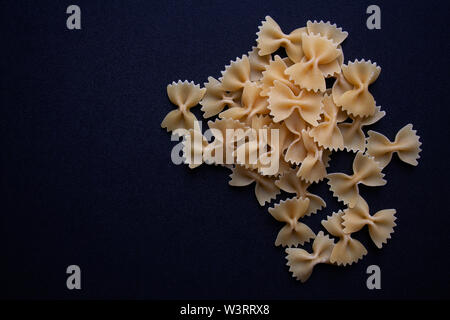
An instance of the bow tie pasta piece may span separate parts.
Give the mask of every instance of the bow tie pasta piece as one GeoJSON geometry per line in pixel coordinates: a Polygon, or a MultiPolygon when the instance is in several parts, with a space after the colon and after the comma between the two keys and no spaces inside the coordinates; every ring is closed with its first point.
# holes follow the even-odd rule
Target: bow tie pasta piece
{"type": "Polygon", "coordinates": [[[224,71],[222,71],[222,80],[223,88],[228,91],[235,92],[233,91],[238,91],[242,89],[246,83],[250,81],[250,63],[249,58],[245,55],[243,55],[242,58],[238,58],[234,61],[231,61],[230,65],[226,66],[224,71]]]}
{"type": "Polygon", "coordinates": [[[335,197],[342,201],[352,209],[357,204],[359,197],[359,193],[358,184],[361,183],[368,186],[381,186],[387,183],[383,178],[382,168],[378,165],[372,157],[362,154],[362,152],[358,152],[354,158],[353,167],[353,175],[350,176],[343,173],[332,173],[327,176],[330,189],[335,197]]]}
{"type": "Polygon", "coordinates": [[[297,112],[300,114],[301,118],[313,126],[317,126],[320,119],[323,107],[322,100],[324,96],[320,93],[315,93],[311,91],[301,90],[299,94],[295,94],[290,87],[275,79],[274,86],[269,93],[269,104],[270,114],[274,117],[273,122],[279,122],[288,118],[292,113],[297,112]]]}
{"type": "Polygon", "coordinates": [[[327,236],[329,235],[324,235],[324,231],[320,231],[317,235],[313,243],[312,248],[313,252],[309,253],[303,249],[297,248],[288,248],[285,250],[287,254],[286,259],[288,260],[287,265],[295,278],[303,283],[309,278],[312,273],[314,266],[321,263],[330,263],[330,257],[334,247],[334,241],[327,236]]]}
{"type": "Polygon", "coordinates": [[[214,140],[203,149],[203,159],[208,164],[234,164],[235,160],[233,153],[235,148],[235,144],[241,137],[245,137],[249,128],[246,124],[232,119],[217,119],[214,121],[208,121],[208,126],[214,138],[214,140]]]}
{"type": "Polygon", "coordinates": [[[275,80],[277,80],[289,87],[294,94],[298,95],[300,92],[300,88],[296,86],[293,82],[290,81],[288,76],[285,73],[285,71],[288,67],[285,60],[276,55],[273,60],[270,61],[266,68],[262,73],[262,77],[261,81],[262,83],[263,89],[260,96],[268,96],[271,89],[274,85],[275,80]]]}
{"type": "Polygon", "coordinates": [[[338,127],[343,137],[344,141],[344,147],[349,151],[357,152],[360,151],[364,152],[365,148],[365,136],[362,127],[374,124],[375,123],[385,116],[385,111],[381,111],[380,107],[376,107],[374,115],[364,118],[360,117],[356,117],[350,116],[353,122],[349,123],[339,123],[338,127]]]}
{"type": "Polygon", "coordinates": [[[208,143],[207,139],[203,135],[199,129],[200,128],[190,129],[186,135],[184,135],[182,152],[185,159],[185,162],[191,170],[199,166],[203,163],[203,150],[207,147],[208,143]]]}
{"type": "Polygon", "coordinates": [[[271,177],[263,176],[254,171],[250,170],[238,165],[237,165],[232,169],[232,173],[230,176],[231,180],[228,182],[232,186],[247,186],[255,182],[255,194],[258,201],[261,206],[275,198],[280,192],[279,188],[275,184],[275,178],[271,177]]]}
{"type": "Polygon", "coordinates": [[[342,150],[344,147],[344,139],[337,125],[338,122],[344,121],[348,116],[340,110],[334,103],[331,96],[327,95],[323,98],[324,109],[324,120],[315,127],[310,130],[310,134],[318,144],[318,145],[331,150],[342,150]]]}
{"type": "Polygon", "coordinates": [[[302,137],[302,131],[307,129],[307,124],[300,116],[297,112],[293,112],[291,116],[284,121],[285,127],[293,134],[293,139],[289,145],[286,152],[285,156],[285,160],[293,164],[299,164],[306,156],[306,151],[303,144],[302,137]]]}
{"type": "Polygon", "coordinates": [[[302,36],[302,45],[304,52],[304,56],[300,62],[298,62],[286,69],[285,73],[290,76],[290,80],[304,89],[316,91],[318,90],[324,92],[326,89],[325,77],[340,73],[341,69],[338,59],[342,52],[337,48],[337,44],[333,42],[333,41],[319,35],[305,33],[302,36]]]}
{"type": "Polygon", "coordinates": [[[209,118],[218,114],[227,106],[230,107],[239,107],[240,105],[241,92],[238,91],[234,92],[227,92],[224,88],[221,82],[212,77],[208,77],[208,82],[204,84],[206,89],[206,92],[203,98],[200,102],[200,105],[202,105],[201,111],[204,111],[203,118],[209,118]]]}
{"type": "Polygon", "coordinates": [[[397,132],[394,142],[391,142],[386,136],[374,131],[368,131],[367,147],[367,151],[383,168],[388,165],[391,160],[393,152],[396,152],[398,156],[402,161],[417,167],[418,162],[421,143],[417,134],[412,124],[408,124],[397,132]]]}
{"type": "Polygon", "coordinates": [[[196,106],[203,97],[206,91],[206,89],[187,81],[181,82],[180,79],[177,83],[173,82],[167,86],[167,93],[171,102],[179,108],[168,113],[161,123],[161,128],[166,128],[168,132],[178,129],[184,129],[188,130],[194,128],[194,124],[197,119],[190,111],[190,108],[196,106]]]}
{"type": "Polygon", "coordinates": [[[342,43],[347,37],[348,33],[337,27],[336,24],[332,24],[328,21],[326,23],[322,21],[318,22],[315,19],[314,22],[307,21],[307,30],[309,34],[317,34],[330,40],[331,40],[338,45],[342,43]]]}
{"type": "Polygon", "coordinates": [[[259,50],[259,55],[267,55],[277,51],[280,47],[284,47],[289,58],[294,62],[299,61],[303,57],[303,53],[301,44],[302,38],[302,34],[306,32],[306,28],[299,28],[293,31],[288,35],[284,34],[279,26],[270,16],[266,16],[265,20],[263,21],[257,33],[257,46],[259,50]]]}
{"type": "Polygon", "coordinates": [[[269,65],[271,58],[271,54],[262,56],[261,57],[258,53],[259,49],[256,47],[252,47],[252,51],[248,52],[248,56],[250,65],[250,80],[253,81],[257,81],[261,80],[262,76],[262,73],[267,69],[265,68],[269,65]]]}
{"type": "Polygon", "coordinates": [[[289,169],[280,175],[278,179],[275,183],[280,189],[286,192],[291,193],[295,193],[298,198],[303,197],[301,198],[309,199],[309,206],[306,215],[313,213],[315,213],[322,208],[327,207],[325,201],[320,197],[307,191],[307,189],[311,184],[304,181],[297,176],[295,170],[289,169]]]}
{"type": "Polygon", "coordinates": [[[350,115],[363,117],[372,116],[375,112],[375,101],[372,95],[368,90],[369,85],[376,81],[382,69],[377,64],[370,61],[361,60],[361,61],[356,60],[353,62],[349,62],[348,65],[342,65],[342,76],[338,77],[332,89],[333,98],[336,105],[341,106],[343,110],[347,111],[350,115]]]}
{"type": "Polygon", "coordinates": [[[287,223],[279,232],[276,239],[275,246],[297,246],[298,244],[302,245],[315,237],[314,232],[305,224],[298,221],[301,218],[308,214],[309,199],[299,198],[293,198],[285,201],[281,201],[272,208],[268,209],[269,213],[278,221],[287,223]]]}
{"type": "Polygon", "coordinates": [[[344,265],[351,264],[357,261],[367,254],[367,251],[363,245],[357,240],[352,238],[350,234],[344,232],[342,224],[343,222],[342,216],[344,212],[340,211],[330,216],[325,220],[321,222],[324,228],[332,235],[339,238],[339,240],[333,248],[330,258],[330,263],[336,263],[339,265],[344,265]]]}
{"type": "Polygon", "coordinates": [[[257,84],[253,82],[247,82],[244,86],[241,99],[241,106],[234,106],[225,111],[221,112],[219,115],[220,118],[229,118],[242,121],[253,118],[256,115],[260,115],[267,114],[271,111],[267,108],[268,104],[267,99],[260,96],[261,91],[261,87],[257,84]]]}
{"type": "Polygon", "coordinates": [[[296,175],[307,182],[318,182],[327,176],[326,165],[323,159],[327,159],[328,155],[324,155],[324,150],[318,146],[310,136],[309,131],[303,130],[302,133],[302,138],[305,156],[301,163],[300,167],[296,175]]]}
{"type": "Polygon", "coordinates": [[[395,218],[396,209],[387,209],[379,211],[373,215],[370,215],[369,211],[369,207],[366,201],[361,196],[357,204],[354,208],[348,208],[344,210],[344,215],[342,216],[344,229],[344,233],[353,233],[358,231],[368,224],[369,234],[372,240],[378,248],[382,247],[383,243],[387,243],[387,240],[391,238],[391,235],[394,231],[396,216],[395,218]]]}

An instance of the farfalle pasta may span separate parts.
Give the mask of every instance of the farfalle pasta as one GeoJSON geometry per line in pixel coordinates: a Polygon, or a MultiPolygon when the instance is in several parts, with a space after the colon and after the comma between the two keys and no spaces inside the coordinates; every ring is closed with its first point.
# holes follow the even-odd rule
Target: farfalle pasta
{"type": "Polygon", "coordinates": [[[353,174],[349,175],[342,173],[332,173],[327,175],[328,182],[330,189],[337,198],[352,209],[357,204],[359,197],[359,193],[358,184],[363,184],[367,186],[384,186],[387,182],[383,178],[382,168],[378,165],[372,157],[364,155],[359,151],[354,158],[353,167],[353,174]]]}
{"type": "Polygon", "coordinates": [[[252,82],[247,82],[244,86],[241,99],[241,105],[239,106],[237,105],[232,107],[227,110],[220,113],[219,117],[224,119],[229,118],[237,120],[247,120],[252,118],[256,115],[263,115],[269,113],[267,100],[263,98],[260,94],[262,89],[257,84],[252,82]]]}
{"type": "Polygon", "coordinates": [[[413,128],[412,124],[409,124],[400,129],[396,135],[395,140],[392,142],[386,137],[380,133],[373,131],[368,131],[367,148],[367,152],[378,162],[380,166],[384,168],[391,160],[393,153],[397,153],[398,157],[404,162],[417,167],[418,162],[421,143],[418,136],[413,128]]]}
{"type": "Polygon", "coordinates": [[[326,38],[332,41],[338,45],[342,43],[348,36],[348,33],[337,27],[336,24],[331,24],[330,22],[326,22],[320,21],[321,22],[313,21],[307,21],[307,30],[309,34],[316,34],[326,38]]]}
{"type": "Polygon", "coordinates": [[[315,213],[322,208],[327,207],[325,202],[320,196],[310,193],[307,189],[312,184],[306,182],[297,176],[296,171],[292,169],[290,169],[285,172],[281,174],[275,184],[282,190],[289,193],[295,193],[298,198],[300,197],[304,198],[309,199],[309,206],[306,215],[311,213],[315,213]]]}
{"type": "Polygon", "coordinates": [[[356,60],[353,62],[349,62],[348,65],[342,65],[342,75],[338,77],[332,89],[332,93],[334,102],[350,115],[363,117],[372,116],[375,112],[375,101],[372,95],[368,90],[369,85],[376,81],[381,71],[380,67],[370,61],[361,60],[361,61],[356,60]]]}
{"type": "Polygon", "coordinates": [[[338,150],[344,148],[344,139],[340,129],[337,124],[347,119],[347,115],[338,108],[334,103],[331,96],[326,95],[323,100],[324,108],[323,112],[324,119],[315,127],[310,130],[309,134],[314,140],[318,145],[331,150],[338,150]]]}
{"type": "Polygon", "coordinates": [[[270,60],[265,69],[262,73],[261,83],[262,87],[261,96],[269,96],[270,90],[274,87],[274,83],[276,80],[290,88],[292,92],[296,95],[300,93],[300,88],[293,83],[289,80],[289,76],[284,73],[288,66],[286,59],[282,59],[279,55],[276,55],[273,60],[270,60]]]}
{"type": "Polygon", "coordinates": [[[173,82],[167,86],[167,93],[171,102],[179,108],[170,112],[169,112],[161,123],[161,127],[167,129],[167,131],[172,131],[178,129],[184,129],[188,130],[194,128],[194,123],[196,118],[189,109],[198,104],[203,97],[206,91],[206,89],[194,84],[193,82],[183,81],[185,82],[178,81],[177,83],[173,82]]]}
{"type": "Polygon", "coordinates": [[[248,56],[244,55],[243,54],[242,58],[238,58],[230,63],[230,65],[226,66],[225,71],[222,71],[222,84],[224,89],[231,92],[241,90],[250,80],[250,62],[248,56]]]}
{"type": "Polygon", "coordinates": [[[298,113],[294,113],[283,122],[288,130],[290,131],[293,137],[292,141],[289,144],[284,157],[286,161],[295,164],[300,164],[302,160],[306,157],[306,152],[303,143],[302,139],[303,135],[302,134],[303,130],[307,129],[307,125],[305,121],[301,117],[298,113]]]}
{"type": "MultiPolygon", "coordinates": [[[[397,219],[396,209],[385,209],[372,213],[358,186],[382,186],[386,184],[382,170],[392,159],[392,154],[397,153],[399,159],[414,166],[418,164],[421,142],[411,123],[400,129],[393,142],[377,131],[369,131],[366,137],[364,128],[381,120],[386,114],[375,102],[375,96],[380,95],[369,86],[380,76],[381,67],[369,60],[354,60],[344,64],[344,48],[348,33],[330,22],[311,21],[287,34],[273,18],[267,16],[259,26],[255,44],[249,44],[247,53],[231,61],[218,78],[210,75],[202,88],[192,82],[178,81],[167,86],[168,99],[178,108],[168,113],[160,125],[177,138],[182,138],[182,146],[171,153],[172,157],[182,154],[181,160],[192,170],[201,165],[215,165],[218,170],[225,167],[231,170],[229,185],[235,187],[254,185],[254,193],[260,206],[267,206],[268,213],[274,218],[275,246],[288,247],[285,251],[289,270],[296,279],[305,282],[310,276],[315,265],[323,263],[340,266],[356,263],[368,253],[362,243],[351,236],[366,227],[373,242],[380,249],[391,238],[397,219]],[[332,156],[337,151],[354,152],[353,173],[327,172],[332,156]],[[335,198],[343,203],[343,209],[326,217],[327,204],[314,187],[325,178],[335,198]],[[212,118],[202,127],[190,110],[200,103],[204,119],[212,118]],[[321,224],[325,231],[314,232],[307,223],[323,213],[321,224]],[[312,252],[300,247],[312,241],[312,252]],[[277,221],[285,224],[280,231],[277,221]]],[[[395,207],[389,204],[381,207],[395,207]]]]}
{"type": "Polygon", "coordinates": [[[357,240],[352,238],[350,233],[345,233],[343,225],[343,213],[344,212],[340,211],[328,217],[327,220],[323,220],[322,223],[323,227],[332,235],[339,238],[339,240],[335,245],[331,253],[330,260],[331,263],[335,263],[339,265],[344,265],[351,264],[357,261],[367,254],[366,248],[357,240]]]}
{"type": "Polygon", "coordinates": [[[204,118],[209,118],[214,116],[218,114],[226,107],[240,107],[241,92],[228,92],[223,86],[222,82],[212,77],[208,77],[208,82],[203,85],[205,85],[206,93],[200,103],[202,106],[201,111],[205,112],[203,113],[204,118]]]}
{"type": "Polygon", "coordinates": [[[270,54],[261,56],[258,52],[260,50],[256,47],[252,47],[252,51],[248,51],[248,55],[250,66],[250,80],[253,81],[257,81],[261,79],[265,70],[271,59],[271,55],[270,54]]]}
{"type": "Polygon", "coordinates": [[[275,241],[275,246],[296,246],[300,243],[302,245],[315,237],[314,232],[305,224],[298,221],[308,213],[310,199],[301,198],[294,198],[282,201],[267,211],[278,221],[286,223],[285,225],[279,232],[275,241]]]}
{"type": "Polygon", "coordinates": [[[302,282],[305,282],[311,276],[314,266],[321,263],[330,264],[330,257],[334,247],[334,241],[325,235],[323,231],[320,231],[314,240],[312,247],[313,252],[309,254],[306,250],[298,248],[288,248],[284,251],[287,253],[286,259],[288,260],[287,264],[289,267],[289,271],[292,272],[293,276],[302,282]]]}
{"type": "Polygon", "coordinates": [[[375,123],[385,116],[385,112],[381,111],[380,107],[376,107],[374,115],[366,117],[367,118],[349,116],[352,121],[349,123],[340,123],[337,125],[343,137],[344,145],[345,148],[350,151],[356,152],[360,151],[364,152],[365,148],[365,142],[366,138],[362,129],[365,126],[371,125],[375,123]]]}
{"type": "Polygon", "coordinates": [[[318,146],[310,135],[310,131],[304,130],[302,132],[302,137],[304,152],[305,157],[302,159],[301,164],[297,172],[297,176],[304,180],[308,182],[318,182],[322,180],[327,175],[326,166],[324,159],[326,159],[326,155],[324,155],[324,150],[318,146]]]}
{"type": "Polygon", "coordinates": [[[320,91],[325,91],[326,87],[325,78],[332,75],[340,73],[341,69],[338,58],[340,57],[341,53],[336,44],[331,40],[316,34],[308,34],[304,33],[302,36],[302,46],[304,54],[302,60],[287,68],[285,72],[294,83],[307,90],[320,91]]]}
{"type": "Polygon", "coordinates": [[[259,55],[267,55],[277,51],[280,47],[284,47],[289,58],[293,61],[299,61],[303,55],[301,44],[303,34],[307,32],[305,27],[296,29],[289,34],[288,35],[283,33],[280,27],[270,16],[267,16],[259,28],[258,37],[256,40],[259,51],[259,55]]]}
{"type": "Polygon", "coordinates": [[[342,226],[344,226],[343,231],[348,234],[356,232],[362,229],[366,224],[368,227],[370,236],[372,240],[378,248],[381,248],[383,244],[387,243],[387,240],[391,238],[391,235],[394,231],[396,216],[395,218],[396,209],[387,209],[381,210],[372,215],[369,212],[369,207],[366,201],[361,196],[354,208],[348,208],[344,210],[342,226]]]}
{"type": "Polygon", "coordinates": [[[275,198],[280,192],[279,188],[275,184],[275,178],[263,176],[256,172],[238,165],[237,165],[232,169],[232,173],[230,176],[231,180],[229,182],[230,185],[235,186],[246,186],[255,183],[255,194],[258,201],[261,206],[275,198]]]}
{"type": "Polygon", "coordinates": [[[279,122],[286,119],[295,112],[299,114],[303,120],[313,126],[317,126],[322,113],[323,105],[322,101],[323,97],[322,94],[304,90],[300,90],[299,94],[295,94],[290,87],[275,79],[274,85],[270,91],[268,100],[269,104],[270,113],[273,117],[273,122],[279,122]]]}

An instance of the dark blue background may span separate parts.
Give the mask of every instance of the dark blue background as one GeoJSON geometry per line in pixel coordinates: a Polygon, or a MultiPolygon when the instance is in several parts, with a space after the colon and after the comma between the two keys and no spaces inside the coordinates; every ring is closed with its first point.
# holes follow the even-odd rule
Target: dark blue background
{"type": "MultiPolygon", "coordinates": [[[[449,198],[448,149],[450,106],[448,78],[449,72],[448,5],[443,1],[194,1],[2,1],[1,6],[1,165],[0,293],[3,298],[231,298],[238,299],[449,298],[449,198]],[[286,32],[306,24],[307,19],[331,20],[350,33],[343,46],[346,61],[358,58],[372,59],[382,67],[381,75],[371,90],[387,116],[371,128],[393,138],[398,129],[411,122],[423,141],[420,166],[412,167],[400,162],[396,156],[385,171],[388,184],[382,188],[360,188],[372,209],[396,208],[398,219],[393,237],[381,251],[370,242],[366,230],[354,236],[365,244],[370,253],[359,263],[349,267],[319,266],[306,284],[294,280],[286,267],[283,249],[274,246],[274,239],[281,226],[256,201],[252,188],[233,188],[227,185],[229,172],[224,168],[204,166],[193,171],[170,163],[172,141],[160,124],[165,114],[173,108],[166,97],[166,85],[174,80],[187,79],[202,84],[210,75],[218,77],[225,64],[248,51],[255,42],[258,24],[267,15],[271,15],[286,32]],[[75,263],[82,268],[82,291],[67,291],[65,268],[75,263]],[[82,31],[66,30],[66,7],[74,2],[82,9],[82,31]],[[372,264],[380,265],[382,272],[382,290],[369,291],[366,287],[366,267],[372,264]],[[382,12],[382,30],[366,29],[366,7],[373,3],[380,5],[382,12]]],[[[312,189],[324,195],[328,207],[306,221],[318,233],[321,220],[340,207],[323,182],[312,189]]],[[[335,154],[329,172],[351,169],[351,155],[335,154]]]]}

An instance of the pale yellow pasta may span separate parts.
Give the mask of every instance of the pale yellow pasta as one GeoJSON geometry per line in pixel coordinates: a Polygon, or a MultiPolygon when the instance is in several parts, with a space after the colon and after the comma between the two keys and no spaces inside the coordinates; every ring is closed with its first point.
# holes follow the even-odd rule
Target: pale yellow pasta
{"type": "Polygon", "coordinates": [[[381,111],[380,107],[376,107],[375,112],[372,116],[364,117],[366,118],[355,116],[357,117],[350,116],[353,122],[347,123],[339,123],[338,127],[343,137],[344,143],[344,147],[349,151],[357,152],[360,151],[364,152],[365,148],[365,137],[364,133],[361,129],[365,126],[371,125],[375,123],[385,116],[385,111],[381,111]]]}
{"type": "Polygon", "coordinates": [[[368,86],[374,82],[378,77],[381,71],[380,67],[370,61],[365,61],[364,59],[360,61],[349,62],[348,65],[342,65],[342,76],[337,78],[332,90],[334,102],[349,114],[355,116],[365,117],[373,115],[375,112],[375,101],[372,95],[368,90],[368,86]]]}
{"type": "Polygon", "coordinates": [[[334,241],[322,232],[324,231],[320,231],[314,240],[312,247],[312,253],[308,253],[306,250],[298,248],[288,248],[284,251],[287,253],[286,259],[288,260],[287,265],[289,266],[289,270],[297,280],[304,282],[309,279],[315,265],[323,263],[330,264],[330,257],[334,247],[334,241]]]}
{"type": "Polygon", "coordinates": [[[300,197],[304,198],[309,199],[309,206],[306,214],[315,213],[319,210],[326,207],[326,203],[322,198],[317,195],[311,193],[307,190],[311,183],[308,183],[298,177],[295,170],[290,168],[279,176],[278,180],[275,183],[280,189],[286,192],[291,193],[295,193],[298,198],[300,197]]]}
{"type": "Polygon", "coordinates": [[[208,164],[235,164],[235,157],[233,156],[234,144],[238,140],[239,136],[244,136],[249,127],[243,123],[232,119],[217,119],[214,121],[208,121],[208,125],[214,137],[214,140],[204,148],[203,157],[204,161],[208,164]],[[227,135],[227,129],[231,129],[236,130],[234,135],[231,136],[227,135]]]}
{"type": "Polygon", "coordinates": [[[184,129],[188,130],[194,128],[194,122],[196,121],[196,117],[190,112],[190,108],[196,106],[202,98],[206,91],[206,89],[200,87],[192,82],[183,81],[185,82],[178,81],[177,83],[173,82],[167,86],[167,93],[171,102],[179,108],[168,113],[161,123],[161,127],[167,129],[167,131],[172,131],[178,129],[184,129]]]}
{"type": "Polygon", "coordinates": [[[328,149],[335,150],[344,149],[344,139],[339,128],[336,123],[344,121],[348,116],[340,110],[334,103],[331,96],[327,95],[323,98],[324,109],[323,107],[324,115],[324,120],[319,123],[316,127],[312,128],[309,132],[310,136],[314,138],[314,141],[318,143],[318,145],[328,149]]]}
{"type": "Polygon", "coordinates": [[[348,37],[348,33],[337,27],[336,24],[332,24],[328,21],[329,22],[322,22],[324,21],[317,22],[315,19],[314,22],[310,21],[307,21],[307,30],[309,34],[317,34],[330,40],[339,45],[348,37]]]}
{"type": "Polygon", "coordinates": [[[305,33],[302,36],[302,47],[304,52],[304,56],[301,61],[298,62],[286,69],[285,73],[290,76],[290,80],[291,80],[302,88],[315,91],[326,91],[326,86],[325,77],[340,73],[341,69],[338,59],[341,54],[341,52],[333,41],[319,35],[305,33]]]}
{"type": "Polygon", "coordinates": [[[391,161],[393,153],[397,153],[398,156],[402,161],[417,167],[418,162],[421,143],[417,134],[413,128],[412,124],[408,124],[398,131],[394,140],[392,143],[386,136],[374,131],[368,131],[367,147],[367,151],[379,164],[383,169],[391,161]]]}
{"type": "Polygon", "coordinates": [[[278,221],[283,222],[286,224],[279,232],[275,241],[275,246],[297,246],[298,244],[302,245],[315,237],[314,232],[305,224],[297,221],[308,214],[309,199],[301,198],[293,198],[285,201],[281,201],[273,207],[268,209],[269,213],[278,221]]]}
{"type": "Polygon", "coordinates": [[[322,112],[323,105],[322,100],[324,96],[320,93],[315,93],[311,91],[301,90],[299,94],[295,94],[290,87],[275,79],[274,86],[269,93],[269,104],[270,114],[274,117],[273,122],[279,122],[286,119],[295,112],[299,112],[300,117],[313,126],[317,126],[322,112]]]}
{"type": "Polygon", "coordinates": [[[224,89],[228,91],[238,91],[242,89],[246,83],[250,81],[250,63],[249,58],[245,55],[243,55],[242,58],[238,58],[234,61],[232,61],[229,65],[225,67],[225,71],[222,71],[222,84],[224,89]]]}
{"type": "Polygon", "coordinates": [[[285,250],[289,272],[303,283],[309,278],[315,265],[322,263],[346,266],[355,263],[367,254],[366,247],[350,235],[367,227],[371,240],[379,249],[390,239],[396,225],[396,209],[385,209],[371,214],[368,203],[359,193],[359,184],[370,186],[382,186],[386,184],[382,170],[391,160],[394,152],[403,161],[414,166],[418,164],[421,142],[411,123],[399,130],[393,142],[376,131],[368,131],[368,139],[362,128],[374,124],[385,116],[369,90],[370,85],[380,76],[381,68],[375,63],[362,59],[344,64],[343,43],[349,34],[330,22],[307,21],[306,25],[286,34],[270,16],[266,16],[258,28],[256,43],[248,53],[237,58],[225,67],[220,78],[209,77],[203,88],[187,81],[168,84],[167,89],[168,98],[177,108],[166,115],[160,126],[183,138],[182,147],[184,162],[192,169],[204,164],[220,165],[231,170],[229,186],[248,186],[254,184],[254,193],[260,206],[270,203],[283,191],[290,194],[289,199],[277,201],[268,210],[272,217],[284,224],[275,240],[275,246],[289,247],[285,250]],[[347,207],[320,221],[328,233],[339,239],[337,243],[321,230],[317,235],[305,223],[305,217],[327,207],[326,201],[314,193],[314,185],[326,177],[331,193],[347,207]],[[351,175],[340,172],[327,174],[331,153],[340,150],[355,152],[351,175]],[[203,134],[190,109],[198,104],[202,105],[203,119],[214,117],[203,134]],[[312,253],[296,246],[303,245],[313,239],[312,253]],[[333,86],[327,88],[327,78],[335,78],[333,86]],[[287,57],[274,54],[283,47],[287,57]]]}
{"type": "Polygon", "coordinates": [[[357,240],[352,238],[349,233],[344,232],[344,228],[342,225],[343,221],[342,216],[344,212],[340,211],[330,216],[325,220],[321,222],[324,228],[332,235],[339,238],[339,240],[335,245],[332,250],[330,258],[330,262],[339,265],[344,265],[355,263],[365,255],[367,254],[366,248],[357,240]]]}
{"type": "Polygon", "coordinates": [[[306,28],[300,28],[293,31],[288,35],[283,33],[280,27],[270,16],[266,16],[265,20],[262,23],[257,34],[257,46],[259,50],[259,55],[267,55],[277,51],[280,47],[284,47],[289,58],[294,62],[299,61],[303,57],[303,53],[301,44],[302,38],[302,34],[306,33],[306,28]]]}
{"type": "Polygon", "coordinates": [[[248,52],[248,56],[250,65],[250,80],[253,81],[257,81],[261,80],[262,76],[262,74],[266,69],[267,65],[268,66],[271,59],[271,55],[270,54],[261,56],[258,54],[259,49],[256,47],[252,47],[252,51],[248,52]]]}
{"type": "Polygon", "coordinates": [[[314,141],[307,130],[303,130],[302,133],[303,149],[305,150],[301,152],[303,152],[305,156],[301,162],[300,168],[297,172],[297,175],[307,182],[318,182],[327,176],[326,165],[324,162],[324,149],[318,146],[314,141]]]}
{"type": "Polygon", "coordinates": [[[261,93],[262,96],[269,96],[270,91],[274,85],[274,81],[277,80],[289,87],[294,94],[299,94],[301,89],[289,80],[289,76],[285,74],[286,67],[288,67],[285,60],[276,55],[273,60],[271,60],[267,66],[265,71],[262,72],[262,76],[261,80],[263,89],[261,93]]]}
{"type": "Polygon", "coordinates": [[[247,82],[244,86],[241,99],[241,106],[237,105],[229,108],[225,111],[221,112],[219,115],[220,118],[228,118],[245,121],[245,120],[253,118],[255,115],[259,115],[268,114],[269,112],[267,99],[263,98],[260,94],[262,89],[259,85],[253,82],[247,82]]]}
{"type": "Polygon", "coordinates": [[[299,164],[306,156],[306,154],[302,139],[302,131],[307,129],[307,124],[300,116],[297,112],[293,112],[291,116],[284,121],[286,128],[291,132],[293,136],[292,140],[288,146],[286,153],[284,157],[286,161],[295,164],[299,164]]]}
{"type": "Polygon", "coordinates": [[[343,221],[344,231],[346,233],[353,233],[359,231],[366,225],[368,226],[369,234],[372,240],[378,248],[382,247],[383,243],[387,243],[387,240],[391,238],[391,235],[394,231],[396,216],[395,218],[396,209],[386,209],[378,211],[374,215],[370,215],[369,211],[369,207],[366,201],[360,196],[357,205],[353,208],[346,208],[342,217],[343,221]]]}
{"type": "Polygon", "coordinates": [[[203,150],[207,147],[208,143],[206,139],[198,128],[190,129],[186,135],[184,135],[183,145],[183,149],[182,149],[185,161],[189,168],[193,169],[199,166],[203,163],[203,150]]]}
{"type": "Polygon", "coordinates": [[[342,173],[332,173],[327,176],[329,186],[334,196],[352,208],[357,204],[359,197],[359,193],[358,184],[363,184],[367,186],[381,186],[387,184],[386,180],[383,179],[384,175],[381,171],[383,170],[371,156],[364,155],[359,151],[354,158],[353,167],[353,175],[349,175],[342,173]]]}
{"type": "Polygon", "coordinates": [[[208,77],[208,82],[204,84],[206,89],[206,92],[203,98],[200,102],[202,106],[201,111],[204,111],[203,118],[209,118],[218,114],[227,106],[230,107],[239,107],[240,105],[241,91],[227,92],[223,86],[221,82],[212,77],[208,77]]]}
{"type": "Polygon", "coordinates": [[[250,170],[238,165],[237,165],[231,170],[233,171],[230,176],[231,180],[229,182],[230,185],[235,186],[246,186],[255,183],[255,194],[258,201],[261,206],[275,198],[280,192],[279,188],[275,184],[275,178],[271,177],[263,176],[254,171],[250,170]]]}

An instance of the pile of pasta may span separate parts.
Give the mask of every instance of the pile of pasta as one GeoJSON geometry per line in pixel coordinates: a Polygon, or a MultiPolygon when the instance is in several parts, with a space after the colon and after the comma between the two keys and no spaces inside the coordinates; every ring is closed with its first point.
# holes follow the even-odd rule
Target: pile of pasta
{"type": "MultiPolygon", "coordinates": [[[[203,88],[191,82],[175,82],[166,86],[169,99],[177,107],[164,118],[161,126],[169,131],[184,129],[184,155],[198,155],[202,163],[223,165],[210,155],[217,151],[233,148],[235,141],[228,141],[224,132],[228,129],[256,130],[262,128],[279,130],[278,143],[270,143],[267,138],[263,143],[267,150],[279,152],[279,164],[277,172],[268,172],[262,162],[247,164],[232,156],[231,165],[224,165],[232,171],[229,184],[233,186],[247,186],[255,183],[255,195],[261,207],[270,202],[283,190],[293,197],[275,204],[267,210],[273,218],[284,223],[275,240],[275,245],[285,247],[287,264],[294,277],[303,282],[309,278],[315,265],[323,263],[345,266],[356,262],[368,253],[364,245],[351,236],[367,225],[369,234],[375,245],[380,248],[390,239],[396,225],[396,209],[386,209],[373,213],[357,188],[359,184],[372,187],[386,185],[382,170],[391,160],[394,152],[402,162],[417,166],[421,143],[412,125],[408,124],[399,130],[393,141],[378,132],[368,131],[367,139],[362,128],[373,124],[385,116],[370,91],[370,86],[380,75],[381,68],[371,61],[361,60],[344,63],[342,44],[349,34],[330,22],[308,21],[305,26],[286,34],[271,17],[267,16],[261,24],[257,33],[256,45],[251,51],[227,65],[220,78],[209,77],[203,88]],[[301,219],[315,213],[327,206],[320,196],[307,191],[310,185],[326,178],[333,195],[347,207],[326,217],[321,223],[326,231],[314,232],[301,219]],[[326,173],[331,152],[340,150],[354,153],[353,173],[326,173]],[[222,133],[209,142],[195,123],[197,119],[189,109],[200,104],[204,119],[215,117],[206,124],[222,133]],[[312,252],[299,247],[311,241],[312,252]],[[336,79],[331,87],[327,87],[327,77],[336,79]],[[275,54],[285,52],[285,57],[275,54]]],[[[200,165],[189,161],[187,156],[186,161],[191,169],[200,165]]]]}

